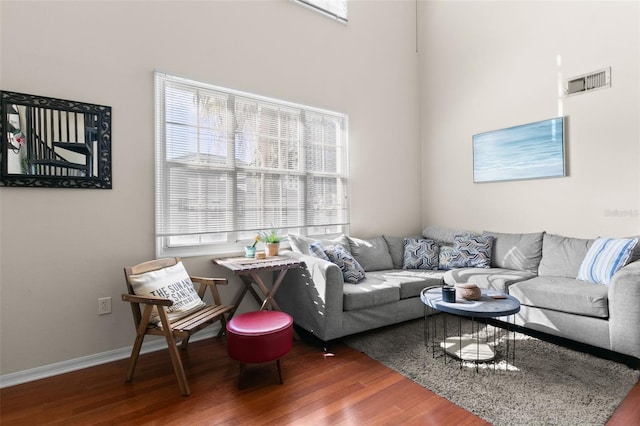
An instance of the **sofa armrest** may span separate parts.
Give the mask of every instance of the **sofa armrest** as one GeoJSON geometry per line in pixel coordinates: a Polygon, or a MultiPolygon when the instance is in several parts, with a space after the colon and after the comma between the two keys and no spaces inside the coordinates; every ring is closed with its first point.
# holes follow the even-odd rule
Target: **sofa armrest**
{"type": "Polygon", "coordinates": [[[303,261],[306,266],[302,268],[292,269],[288,271],[275,297],[282,310],[292,315],[295,323],[322,340],[326,341],[342,336],[343,287],[344,283],[342,272],[338,266],[330,262],[313,256],[290,252],[283,253],[283,255],[303,261]]]}
{"type": "Polygon", "coordinates": [[[610,344],[613,351],[640,358],[640,332],[638,332],[638,324],[640,324],[640,261],[635,261],[621,269],[615,274],[608,288],[610,344]]]}

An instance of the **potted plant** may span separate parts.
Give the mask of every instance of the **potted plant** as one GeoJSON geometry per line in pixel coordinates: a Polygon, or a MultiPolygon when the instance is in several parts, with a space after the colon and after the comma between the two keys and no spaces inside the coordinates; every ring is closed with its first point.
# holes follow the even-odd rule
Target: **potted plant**
{"type": "Polygon", "coordinates": [[[271,229],[270,231],[263,231],[259,232],[259,236],[261,241],[265,244],[265,252],[266,256],[277,256],[279,251],[279,244],[287,238],[282,236],[277,233],[275,229],[271,229]]]}

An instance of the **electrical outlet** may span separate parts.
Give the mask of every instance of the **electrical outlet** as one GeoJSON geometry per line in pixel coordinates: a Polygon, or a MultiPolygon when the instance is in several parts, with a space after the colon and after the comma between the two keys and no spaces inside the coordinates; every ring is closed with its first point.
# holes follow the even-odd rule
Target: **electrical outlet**
{"type": "Polygon", "coordinates": [[[98,299],[98,315],[102,315],[109,314],[112,312],[111,299],[111,297],[104,297],[98,299]]]}

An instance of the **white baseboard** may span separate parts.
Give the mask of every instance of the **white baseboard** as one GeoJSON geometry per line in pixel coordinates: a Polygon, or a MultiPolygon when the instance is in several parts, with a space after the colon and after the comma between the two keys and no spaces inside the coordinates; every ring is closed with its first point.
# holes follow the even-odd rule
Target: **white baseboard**
{"type": "MultiPolygon", "coordinates": [[[[131,346],[104,352],[29,369],[0,376],[0,388],[8,387],[78,370],[119,360],[129,358],[131,354],[132,346],[131,346]]],[[[141,350],[141,354],[153,352],[167,348],[167,344],[165,339],[159,339],[143,343],[141,350]]],[[[220,325],[216,325],[200,332],[192,337],[190,341],[194,342],[208,338],[217,335],[220,329],[220,325]]]]}

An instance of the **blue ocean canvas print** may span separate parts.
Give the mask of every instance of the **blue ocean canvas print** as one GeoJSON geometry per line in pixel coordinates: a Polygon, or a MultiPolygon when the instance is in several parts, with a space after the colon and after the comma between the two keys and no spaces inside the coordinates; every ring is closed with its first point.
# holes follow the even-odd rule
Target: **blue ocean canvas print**
{"type": "Polygon", "coordinates": [[[551,119],[479,134],[473,136],[474,182],[482,182],[529,179],[565,176],[564,145],[564,117],[559,117],[551,119]]]}

